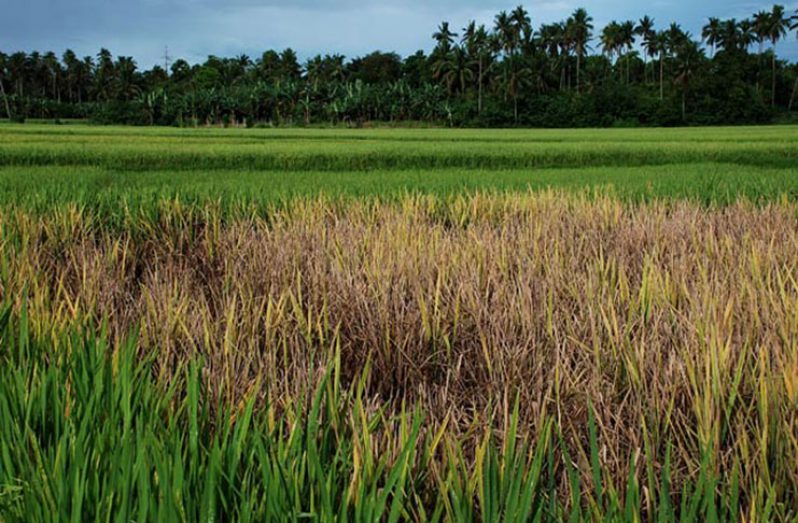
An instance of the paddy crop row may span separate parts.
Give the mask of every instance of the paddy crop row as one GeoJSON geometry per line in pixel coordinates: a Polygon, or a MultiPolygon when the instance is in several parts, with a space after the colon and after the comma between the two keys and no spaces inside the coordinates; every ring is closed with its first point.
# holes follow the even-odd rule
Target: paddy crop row
{"type": "Polygon", "coordinates": [[[777,128],[779,131],[747,129],[730,131],[722,138],[714,140],[707,130],[672,132],[659,136],[648,131],[583,132],[571,135],[534,131],[413,131],[327,131],[326,135],[318,132],[253,131],[249,134],[220,135],[216,132],[199,132],[188,130],[123,132],[86,130],[62,131],[58,128],[45,127],[34,132],[11,126],[0,128],[0,166],[74,165],[103,167],[118,170],[191,170],[202,169],[296,171],[432,170],[446,168],[473,169],[518,169],[641,166],[711,162],[763,167],[791,168],[798,164],[798,132],[792,127],[777,128]]]}
{"type": "Polygon", "coordinates": [[[532,170],[468,170],[456,169],[353,172],[208,170],[182,171],[118,171],[94,167],[0,167],[0,206],[44,214],[72,206],[92,210],[98,217],[111,224],[134,220],[137,215],[155,216],[163,201],[179,201],[188,206],[202,206],[211,202],[229,216],[256,214],[264,216],[294,200],[323,197],[343,204],[358,200],[397,201],[411,195],[429,195],[445,200],[478,192],[501,193],[524,193],[551,189],[576,193],[613,196],[632,205],[646,202],[687,200],[704,205],[728,205],[742,199],[761,204],[782,199],[798,200],[798,167],[778,169],[721,164],[676,164],[662,166],[532,170]]]}

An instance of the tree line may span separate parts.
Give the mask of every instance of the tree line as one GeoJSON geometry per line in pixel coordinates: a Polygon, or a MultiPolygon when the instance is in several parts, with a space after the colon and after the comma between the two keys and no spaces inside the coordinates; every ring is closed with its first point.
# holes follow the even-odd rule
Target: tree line
{"type": "Polygon", "coordinates": [[[491,28],[471,22],[459,31],[443,21],[432,36],[435,44],[429,55],[422,50],[403,58],[395,53],[378,51],[349,60],[338,54],[318,55],[301,63],[293,49],[265,51],[259,58],[210,56],[202,63],[193,65],[182,59],[144,71],[131,56],[116,56],[104,48],[95,56],[79,57],[69,49],[59,58],[54,52],[0,52],[0,90],[5,116],[11,120],[89,118],[98,122],[149,125],[287,125],[336,124],[363,125],[369,122],[423,122],[461,126],[543,126],[547,127],[758,123],[771,121],[792,111],[798,103],[798,64],[778,58],[778,44],[798,30],[798,15],[777,4],[744,20],[709,18],[700,35],[692,35],[675,22],[660,28],[648,15],[637,21],[614,21],[598,30],[586,9],[577,9],[564,21],[533,27],[529,12],[522,6],[496,14],[491,28]]]}

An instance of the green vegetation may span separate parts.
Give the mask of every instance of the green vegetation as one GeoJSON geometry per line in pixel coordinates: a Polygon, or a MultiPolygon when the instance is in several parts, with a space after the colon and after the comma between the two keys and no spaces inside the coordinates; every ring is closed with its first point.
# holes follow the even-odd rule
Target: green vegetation
{"type": "MultiPolygon", "coordinates": [[[[735,466],[731,479],[720,478],[706,462],[700,469],[695,482],[671,498],[671,447],[662,458],[647,448],[643,465],[651,469],[663,458],[666,467],[655,478],[658,496],[642,495],[646,485],[631,473],[620,491],[601,476],[607,473],[595,468],[594,484],[584,483],[571,461],[563,435],[549,419],[531,441],[519,434],[518,400],[501,443],[488,429],[478,436],[479,447],[472,453],[442,433],[421,430],[426,418],[420,409],[402,410],[391,416],[369,408],[362,380],[347,388],[341,384],[340,360],[333,356],[318,385],[276,417],[273,410],[256,409],[257,394],[250,395],[239,407],[211,408],[217,398],[201,384],[202,363],[187,360],[170,377],[171,385],[159,387],[150,359],[137,357],[134,338],[113,349],[104,338],[75,329],[43,342],[30,337],[27,317],[15,325],[7,307],[0,317],[0,516],[9,521],[80,521],[104,519],[111,514],[120,521],[288,521],[312,518],[322,521],[448,521],[523,522],[533,520],[590,520],[598,517],[636,522],[642,513],[662,521],[727,520],[740,518],[741,469],[735,466]],[[554,471],[561,467],[568,476],[568,485],[558,485],[554,471]],[[567,504],[559,502],[560,488],[572,492],[567,504]],[[577,494],[584,489],[591,494],[580,500],[577,494]]],[[[793,514],[772,490],[767,496],[762,521],[793,514]]],[[[585,458],[600,466],[599,435],[591,412],[585,458]]]]}
{"type": "Polygon", "coordinates": [[[798,129],[792,127],[642,130],[235,130],[4,125],[0,127],[0,520],[239,521],[752,521],[796,522],[798,502],[798,129]]]}
{"type": "Polygon", "coordinates": [[[561,189],[573,191],[600,189],[635,202],[663,198],[684,198],[707,203],[732,203],[740,197],[755,201],[771,201],[782,196],[792,199],[798,195],[798,127],[655,130],[493,131],[414,130],[328,131],[311,130],[249,131],[112,128],[0,125],[0,203],[44,210],[53,205],[76,204],[115,213],[123,206],[136,210],[156,207],[159,201],[174,199],[198,203],[212,200],[227,208],[268,208],[299,196],[398,198],[411,192],[446,196],[483,191],[561,189]]]}
{"type": "Polygon", "coordinates": [[[687,32],[678,24],[645,16],[638,21],[612,21],[599,30],[585,9],[577,9],[565,21],[535,26],[524,6],[498,13],[491,28],[470,23],[460,31],[444,21],[432,35],[436,45],[429,55],[422,50],[403,58],[395,53],[376,52],[349,60],[339,54],[310,57],[301,64],[294,50],[268,50],[255,60],[244,54],[230,58],[211,56],[203,63],[193,65],[182,59],[141,72],[132,56],[117,56],[103,47],[96,56],[80,57],[67,48],[60,60],[54,52],[0,52],[0,113],[11,119],[88,117],[99,123],[193,126],[203,125],[290,126],[330,125],[361,126],[375,122],[417,122],[427,125],[498,127],[509,126],[563,127],[658,126],[763,123],[789,115],[798,105],[798,65],[778,58],[777,46],[798,29],[798,15],[778,4],[745,20],[710,18],[700,36],[687,32]]]}

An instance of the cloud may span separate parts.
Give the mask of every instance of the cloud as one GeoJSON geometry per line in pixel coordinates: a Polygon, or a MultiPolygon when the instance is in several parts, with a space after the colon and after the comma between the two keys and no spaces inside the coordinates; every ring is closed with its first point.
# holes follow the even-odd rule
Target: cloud
{"type": "MultiPolygon", "coordinates": [[[[106,47],[116,54],[133,55],[145,68],[161,61],[165,45],[169,46],[171,56],[200,61],[210,54],[230,56],[242,53],[257,57],[264,49],[294,47],[303,58],[319,53],[338,52],[351,57],[378,49],[396,51],[404,55],[432,46],[431,35],[440,21],[447,20],[457,29],[472,19],[490,25],[496,12],[513,8],[522,0],[381,0],[295,0],[291,2],[267,0],[29,0],[11,2],[0,19],[0,48],[7,52],[15,50],[63,50],[69,46],[80,54],[95,54],[100,47],[106,47]]],[[[708,16],[737,16],[770,7],[770,2],[709,0],[690,2],[682,0],[657,0],[643,4],[630,0],[533,0],[523,2],[535,25],[564,18],[578,6],[585,6],[594,18],[597,29],[613,19],[637,19],[646,14],[652,15],[661,26],[676,20],[696,35],[708,16]]],[[[792,37],[779,47],[781,54],[798,58],[798,45],[792,37]]]]}

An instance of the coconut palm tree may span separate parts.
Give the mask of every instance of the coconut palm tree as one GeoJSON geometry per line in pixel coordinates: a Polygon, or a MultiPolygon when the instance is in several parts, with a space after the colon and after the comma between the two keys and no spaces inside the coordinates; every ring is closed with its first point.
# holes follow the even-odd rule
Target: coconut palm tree
{"type": "Polygon", "coordinates": [[[514,10],[512,14],[502,11],[495,17],[494,24],[494,30],[497,38],[496,42],[504,54],[502,80],[504,87],[504,97],[505,101],[512,95],[517,106],[517,91],[513,93],[511,87],[517,84],[510,79],[515,78],[516,74],[514,70],[517,64],[515,58],[520,39],[522,25],[528,22],[528,16],[524,10],[519,5],[519,9],[514,10]]]}
{"type": "Polygon", "coordinates": [[[685,33],[679,24],[673,22],[668,29],[668,43],[669,51],[672,55],[681,45],[685,45],[690,38],[689,34],[685,33]]]}
{"type": "Polygon", "coordinates": [[[25,89],[25,81],[27,69],[27,55],[23,52],[15,52],[9,56],[7,63],[7,67],[10,79],[13,83],[16,96],[20,97],[24,96],[25,89]]]}
{"type": "Polygon", "coordinates": [[[94,75],[95,85],[95,95],[98,100],[103,101],[107,101],[112,98],[115,81],[115,70],[111,52],[103,47],[97,55],[96,70],[94,75]]]}
{"type": "Polygon", "coordinates": [[[573,43],[577,61],[576,82],[576,88],[578,94],[580,92],[581,84],[581,61],[587,50],[588,44],[591,38],[594,27],[592,23],[593,20],[584,8],[578,8],[571,16],[566,25],[566,33],[570,35],[570,39],[573,43]]]}
{"type": "Polygon", "coordinates": [[[516,46],[520,44],[524,35],[527,35],[531,33],[531,23],[529,15],[525,8],[521,5],[519,5],[511,12],[510,17],[514,30],[514,38],[516,46]]]}
{"type": "Polygon", "coordinates": [[[463,50],[458,46],[446,53],[441,52],[437,53],[433,66],[433,78],[437,80],[445,85],[449,98],[453,94],[455,83],[458,79],[459,73],[458,67],[460,65],[456,56],[458,50],[463,50]]]}
{"type": "Polygon", "coordinates": [[[638,21],[638,23],[635,29],[635,34],[641,37],[643,50],[644,64],[644,81],[648,82],[648,59],[650,55],[651,41],[655,33],[654,27],[655,25],[654,20],[650,17],[646,15],[638,21]]]}
{"type": "Polygon", "coordinates": [[[772,97],[771,101],[772,107],[775,107],[776,101],[776,63],[777,59],[776,48],[777,44],[782,38],[786,36],[788,30],[791,26],[791,18],[786,16],[784,7],[781,5],[774,5],[770,14],[766,34],[772,45],[772,97]]]}
{"type": "Polygon", "coordinates": [[[755,36],[755,39],[759,47],[758,52],[761,56],[764,51],[763,47],[765,42],[769,38],[770,18],[771,13],[764,11],[760,11],[753,16],[753,32],[755,36]]]}
{"type": "Polygon", "coordinates": [[[758,54],[757,58],[758,72],[756,82],[756,92],[760,93],[761,80],[762,74],[762,56],[764,52],[764,44],[768,37],[770,22],[770,13],[767,11],[760,11],[755,14],[752,20],[752,33],[758,45],[758,54]]]}
{"type": "Polygon", "coordinates": [[[85,56],[81,62],[81,64],[78,70],[78,81],[77,79],[78,87],[78,101],[79,103],[83,101],[83,96],[88,97],[89,87],[92,81],[95,70],[95,63],[92,56],[85,56]]]}
{"type": "Polygon", "coordinates": [[[77,71],[80,63],[75,53],[70,49],[68,49],[63,53],[62,58],[65,68],[65,76],[67,91],[69,102],[74,102],[75,98],[75,91],[77,71]]]}
{"type": "Polygon", "coordinates": [[[123,100],[128,101],[133,99],[140,93],[140,89],[137,83],[137,66],[132,57],[119,56],[114,67],[116,73],[115,84],[117,96],[123,100]]]}
{"type": "Polygon", "coordinates": [[[471,21],[463,31],[463,38],[461,44],[467,49],[470,60],[476,63],[478,69],[477,74],[478,108],[478,114],[482,114],[483,100],[483,83],[485,62],[490,52],[490,47],[489,36],[484,25],[477,27],[475,22],[471,21]]]}
{"type": "Polygon", "coordinates": [[[712,57],[714,58],[717,48],[718,43],[721,41],[722,25],[721,20],[715,17],[711,17],[706,25],[702,29],[702,38],[705,43],[711,47],[712,53],[712,57]]]}
{"type": "Polygon", "coordinates": [[[661,31],[656,33],[654,40],[654,47],[659,55],[659,72],[660,94],[660,100],[664,100],[664,65],[666,53],[668,52],[669,46],[669,34],[665,31],[661,31]]]}
{"type": "Polygon", "coordinates": [[[4,85],[7,77],[8,77],[7,66],[8,56],[0,51],[0,95],[2,96],[6,113],[8,119],[11,120],[12,118],[10,107],[4,85]]]}
{"type": "Polygon", "coordinates": [[[61,90],[59,84],[59,80],[64,75],[60,63],[54,52],[47,52],[42,59],[42,64],[44,68],[44,71],[48,78],[50,86],[50,91],[51,97],[57,99],[60,103],[61,97],[61,90]]]}
{"type": "Polygon", "coordinates": [[[531,76],[531,71],[526,64],[522,62],[522,57],[518,56],[509,57],[509,61],[517,62],[507,69],[501,79],[506,95],[513,100],[513,106],[514,122],[518,124],[519,118],[519,97],[522,90],[529,85],[529,79],[531,76]]]}
{"type": "Polygon", "coordinates": [[[740,27],[736,19],[731,19],[721,21],[721,27],[717,45],[726,51],[729,52],[741,49],[742,36],[740,27]]]}
{"type": "Polygon", "coordinates": [[[757,42],[757,38],[754,21],[750,19],[745,19],[739,22],[740,36],[740,46],[746,53],[752,45],[757,42]]]}
{"type": "Polygon", "coordinates": [[[456,46],[453,50],[452,57],[453,66],[456,80],[459,86],[459,93],[465,93],[470,82],[474,77],[473,72],[471,69],[471,61],[467,52],[462,46],[456,46]]]}
{"type": "Polygon", "coordinates": [[[674,82],[681,92],[681,103],[682,121],[686,120],[686,112],[687,98],[690,86],[690,82],[695,71],[701,61],[704,57],[702,51],[697,43],[688,38],[684,38],[675,49],[676,59],[677,64],[674,82]]]}
{"type": "Polygon", "coordinates": [[[618,53],[621,47],[621,41],[620,26],[616,21],[612,21],[603,29],[601,37],[600,37],[603,53],[607,55],[611,62],[615,54],[618,53]]]}
{"type": "Polygon", "coordinates": [[[502,11],[497,14],[494,20],[494,30],[496,37],[496,42],[504,53],[507,55],[513,55],[516,44],[516,40],[514,31],[513,22],[511,18],[506,11],[502,11]]]}
{"type": "Polygon", "coordinates": [[[629,59],[635,42],[635,24],[631,21],[626,21],[619,25],[619,44],[621,49],[625,50],[624,55],[627,69],[626,72],[626,78],[627,84],[630,83],[630,63],[629,59]]]}
{"type": "Polygon", "coordinates": [[[437,42],[436,51],[446,54],[450,51],[455,38],[457,37],[457,34],[453,32],[449,29],[449,23],[445,21],[440,24],[440,25],[435,33],[433,33],[433,39],[437,42]]]}
{"type": "MultiPolygon", "coordinates": [[[[789,101],[788,110],[791,111],[797,94],[798,94],[798,77],[796,79],[793,90],[789,101]]],[[[795,30],[798,31],[798,9],[797,9],[795,14],[791,18],[791,30],[795,30]]],[[[797,31],[796,36],[798,36],[798,32],[797,31]]]]}

